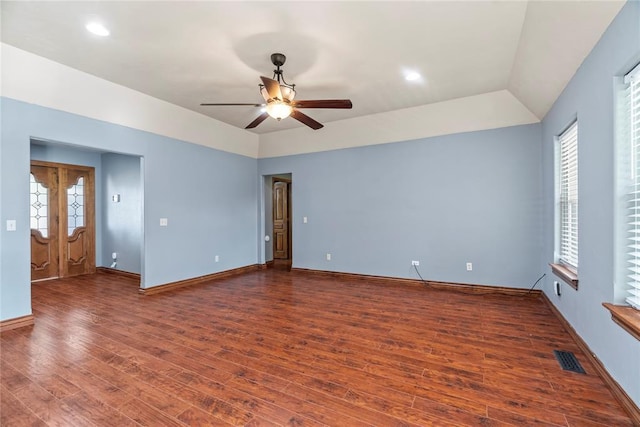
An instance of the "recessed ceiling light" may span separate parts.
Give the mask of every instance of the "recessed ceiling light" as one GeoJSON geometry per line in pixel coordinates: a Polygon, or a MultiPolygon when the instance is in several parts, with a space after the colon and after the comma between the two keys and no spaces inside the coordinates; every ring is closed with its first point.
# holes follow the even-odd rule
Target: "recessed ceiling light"
{"type": "Polygon", "coordinates": [[[102,24],[94,21],[95,22],[91,22],[86,25],[86,29],[93,34],[96,35],[100,36],[105,37],[110,35],[110,31],[102,24]]]}
{"type": "Polygon", "coordinates": [[[405,80],[410,81],[416,81],[421,79],[421,75],[417,72],[413,71],[411,72],[407,72],[405,75],[405,80]]]}

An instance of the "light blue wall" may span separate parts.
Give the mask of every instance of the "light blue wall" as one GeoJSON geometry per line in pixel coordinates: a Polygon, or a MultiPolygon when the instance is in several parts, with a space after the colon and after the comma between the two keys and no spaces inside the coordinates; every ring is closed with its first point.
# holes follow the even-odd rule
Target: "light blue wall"
{"type": "Polygon", "coordinates": [[[540,263],[541,168],[540,125],[528,125],[486,131],[451,135],[406,142],[259,160],[259,174],[268,175],[289,171],[293,174],[293,267],[417,279],[411,260],[420,260],[420,271],[425,279],[441,281],[529,288],[542,273],[540,263]],[[466,262],[473,262],[473,271],[466,271],[466,262]],[[332,261],[326,261],[326,253],[332,253],[332,261]],[[301,222],[304,216],[308,216],[308,224],[301,222]]]}
{"type": "Polygon", "coordinates": [[[101,168],[101,153],[97,151],[89,151],[76,148],[57,144],[36,142],[31,144],[31,159],[50,162],[63,163],[93,167],[95,170],[95,212],[96,266],[102,266],[102,253],[102,225],[103,219],[101,205],[102,201],[101,168]]]}
{"type": "Polygon", "coordinates": [[[31,314],[30,295],[28,181],[31,139],[49,140],[95,149],[144,157],[144,235],[143,286],[148,287],[257,263],[257,186],[256,160],[156,135],[2,97],[2,128],[0,176],[2,225],[8,219],[18,219],[17,232],[7,232],[3,226],[0,232],[0,320],[31,314]],[[159,227],[160,217],[168,217],[169,227],[159,227]],[[214,254],[220,255],[220,263],[214,263],[214,254]]]}
{"type": "Polygon", "coordinates": [[[636,403],[640,403],[640,342],[611,321],[609,312],[601,306],[602,302],[612,302],[614,293],[614,97],[614,77],[622,75],[640,60],[640,1],[630,1],[625,6],[579,69],[542,123],[543,159],[545,205],[544,214],[544,254],[542,266],[547,272],[544,288],[545,292],[618,382],[636,403]],[[558,280],[549,270],[547,263],[553,262],[554,234],[554,137],[577,115],[579,130],[578,141],[579,147],[579,291],[564,285],[562,296],[557,298],[552,287],[553,281],[558,280]]]}
{"type": "Polygon", "coordinates": [[[117,264],[114,268],[124,271],[135,273],[141,273],[142,245],[143,241],[142,224],[143,215],[142,210],[141,157],[109,153],[104,153],[101,157],[102,164],[103,212],[103,250],[102,265],[109,267],[112,263],[112,253],[117,252],[117,264]],[[115,203],[111,197],[117,194],[121,199],[115,203]]]}

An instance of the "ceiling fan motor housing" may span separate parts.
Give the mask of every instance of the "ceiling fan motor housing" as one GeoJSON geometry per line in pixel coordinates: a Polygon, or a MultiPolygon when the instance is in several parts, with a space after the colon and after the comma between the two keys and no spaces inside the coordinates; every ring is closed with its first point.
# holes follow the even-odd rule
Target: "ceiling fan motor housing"
{"type": "Polygon", "coordinates": [[[277,67],[279,67],[283,65],[286,61],[286,57],[284,54],[280,53],[275,53],[271,54],[271,62],[277,67]]]}

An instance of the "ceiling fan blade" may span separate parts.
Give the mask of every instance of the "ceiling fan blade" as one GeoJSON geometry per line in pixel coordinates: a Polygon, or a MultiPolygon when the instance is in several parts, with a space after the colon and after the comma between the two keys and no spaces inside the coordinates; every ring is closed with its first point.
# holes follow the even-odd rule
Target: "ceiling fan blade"
{"type": "Polygon", "coordinates": [[[330,99],[328,100],[297,100],[292,102],[292,105],[296,108],[318,108],[341,109],[352,109],[352,104],[351,100],[345,99],[330,99]]]}
{"type": "Polygon", "coordinates": [[[283,97],[280,88],[280,84],[275,80],[262,76],[261,75],[261,79],[271,99],[278,99],[282,101],[283,97]]]}
{"type": "Polygon", "coordinates": [[[247,129],[254,128],[264,121],[265,119],[269,117],[268,113],[264,112],[248,125],[244,128],[247,129]]]}
{"type": "Polygon", "coordinates": [[[294,109],[291,114],[290,117],[291,117],[310,127],[315,130],[317,130],[323,127],[323,125],[310,117],[301,112],[294,109]]]}
{"type": "Polygon", "coordinates": [[[204,106],[248,106],[261,107],[266,105],[266,104],[246,103],[202,103],[199,105],[204,106]]]}

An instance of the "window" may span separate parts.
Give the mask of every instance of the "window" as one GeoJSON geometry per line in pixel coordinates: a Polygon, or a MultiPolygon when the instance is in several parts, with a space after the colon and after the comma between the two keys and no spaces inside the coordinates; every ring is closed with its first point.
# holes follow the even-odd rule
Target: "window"
{"type": "Polygon", "coordinates": [[[637,309],[640,309],[640,65],[624,77],[624,94],[619,127],[620,137],[617,142],[620,144],[618,164],[623,169],[622,186],[623,195],[621,208],[623,215],[624,238],[619,244],[623,252],[622,274],[626,289],[625,301],[637,309]]]}
{"type": "Polygon", "coordinates": [[[556,138],[556,153],[555,157],[556,169],[556,198],[555,259],[551,266],[553,272],[576,290],[578,289],[578,279],[577,274],[578,262],[578,126],[577,119],[556,138]]]}
{"type": "Polygon", "coordinates": [[[578,153],[577,139],[578,133],[578,125],[576,120],[558,138],[559,167],[558,174],[558,216],[559,224],[557,256],[557,262],[576,272],[578,267],[578,163],[577,159],[578,153]]]}

